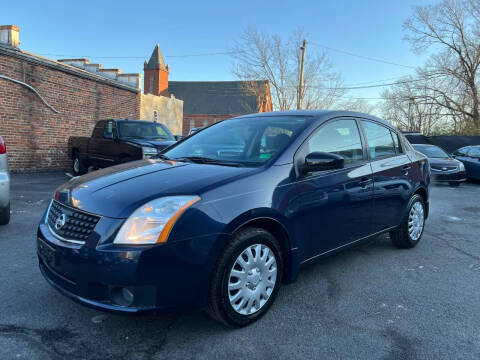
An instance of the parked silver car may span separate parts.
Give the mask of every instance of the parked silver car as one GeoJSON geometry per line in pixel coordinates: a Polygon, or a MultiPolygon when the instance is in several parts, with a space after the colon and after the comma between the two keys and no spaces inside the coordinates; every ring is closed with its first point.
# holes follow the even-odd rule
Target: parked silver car
{"type": "Polygon", "coordinates": [[[0,225],[4,225],[9,223],[10,217],[10,178],[8,168],[7,158],[6,145],[2,137],[0,135],[0,225]]]}

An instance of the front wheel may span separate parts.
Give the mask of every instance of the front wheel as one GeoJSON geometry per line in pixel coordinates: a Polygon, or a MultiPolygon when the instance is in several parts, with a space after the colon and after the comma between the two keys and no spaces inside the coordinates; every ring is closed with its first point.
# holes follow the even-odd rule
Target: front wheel
{"type": "Polygon", "coordinates": [[[452,187],[458,187],[460,186],[460,182],[449,182],[449,185],[452,187]]]}
{"type": "Polygon", "coordinates": [[[271,233],[259,228],[248,228],[238,231],[227,245],[219,259],[211,281],[208,312],[215,319],[229,326],[238,327],[247,325],[257,320],[266,313],[277,295],[281,281],[283,269],[283,261],[280,246],[271,233]]]}
{"type": "Polygon", "coordinates": [[[420,240],[423,234],[425,222],[426,207],[423,199],[419,194],[413,195],[408,204],[407,210],[407,214],[402,221],[398,228],[390,232],[390,238],[395,245],[400,248],[412,248],[416,246],[420,240]]]}
{"type": "Polygon", "coordinates": [[[87,173],[88,171],[88,166],[80,157],[79,153],[75,152],[73,156],[72,167],[72,171],[74,176],[79,176],[87,173]]]}

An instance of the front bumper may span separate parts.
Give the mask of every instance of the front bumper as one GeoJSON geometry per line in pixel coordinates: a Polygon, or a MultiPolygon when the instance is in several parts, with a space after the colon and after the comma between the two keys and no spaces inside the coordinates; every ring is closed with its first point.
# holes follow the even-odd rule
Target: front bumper
{"type": "Polygon", "coordinates": [[[144,247],[119,247],[103,242],[99,232],[113,236],[109,229],[118,228],[122,220],[102,218],[84,245],[66,243],[56,238],[48,228],[43,219],[37,231],[37,251],[40,269],[43,275],[52,286],[66,296],[85,305],[105,311],[128,313],[140,313],[152,311],[170,312],[188,308],[203,308],[207,303],[210,277],[214,264],[211,254],[216,252],[211,250],[219,236],[210,235],[163,245],[144,247]],[[125,288],[132,292],[134,300],[128,304],[118,301],[118,291],[125,288]]]}
{"type": "Polygon", "coordinates": [[[465,171],[456,171],[450,172],[436,171],[432,170],[431,172],[432,180],[435,182],[463,182],[467,180],[467,179],[465,171]]]}

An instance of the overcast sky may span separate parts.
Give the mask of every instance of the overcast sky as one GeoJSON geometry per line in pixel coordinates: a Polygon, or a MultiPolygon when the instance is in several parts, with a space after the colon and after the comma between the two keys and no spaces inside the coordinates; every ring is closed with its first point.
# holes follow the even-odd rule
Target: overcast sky
{"type": "MultiPolygon", "coordinates": [[[[322,51],[314,43],[364,56],[413,67],[421,65],[426,57],[412,53],[408,43],[403,40],[402,23],[411,15],[413,6],[437,2],[424,0],[390,0],[274,1],[258,0],[226,1],[60,1],[24,1],[0,0],[0,24],[13,24],[20,27],[21,49],[55,59],[70,57],[90,57],[91,61],[103,63],[105,67],[121,68],[123,72],[143,72],[143,60],[147,59],[158,42],[170,69],[170,80],[232,80],[231,59],[228,55],[174,57],[182,55],[224,52],[231,48],[234,40],[249,23],[269,32],[289,36],[293,30],[300,26],[308,33],[307,56],[309,51],[322,51]],[[137,58],[103,58],[102,57],[139,57],[137,58]]],[[[372,82],[395,78],[413,73],[413,68],[376,62],[329,50],[329,56],[336,72],[341,73],[346,86],[368,85],[372,82]]],[[[377,98],[382,88],[349,91],[346,96],[354,97],[377,98]]]]}

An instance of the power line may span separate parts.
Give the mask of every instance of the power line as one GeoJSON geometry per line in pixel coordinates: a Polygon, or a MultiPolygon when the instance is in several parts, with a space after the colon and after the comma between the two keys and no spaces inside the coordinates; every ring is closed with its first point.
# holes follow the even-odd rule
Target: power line
{"type": "Polygon", "coordinates": [[[348,85],[346,86],[356,86],[365,85],[369,84],[382,83],[386,81],[390,81],[400,79],[405,79],[410,75],[402,75],[404,76],[399,76],[388,78],[380,79],[378,80],[366,81],[351,83],[348,85]]]}
{"type": "MultiPolygon", "coordinates": [[[[45,53],[41,53],[38,55],[47,56],[69,57],[76,58],[85,58],[108,59],[146,59],[150,57],[148,56],[106,56],[84,55],[62,54],[45,53]]],[[[170,55],[164,56],[167,58],[173,58],[196,57],[206,56],[225,55],[230,55],[236,53],[235,51],[226,51],[224,52],[214,52],[206,53],[188,54],[174,55],[170,55]]]]}
{"type": "Polygon", "coordinates": [[[345,54],[351,56],[367,60],[386,64],[391,65],[414,69],[417,67],[401,64],[381,59],[371,57],[357,54],[347,51],[334,48],[328,46],[313,42],[309,42],[310,44],[327,49],[328,50],[336,52],[345,54]]]}
{"type": "Polygon", "coordinates": [[[438,77],[442,77],[440,76],[432,76],[427,79],[423,78],[419,79],[413,79],[401,81],[386,83],[374,85],[361,86],[343,87],[331,87],[313,86],[313,88],[319,88],[327,90],[351,90],[364,89],[373,88],[384,87],[388,86],[405,84],[423,81],[438,77]]]}

